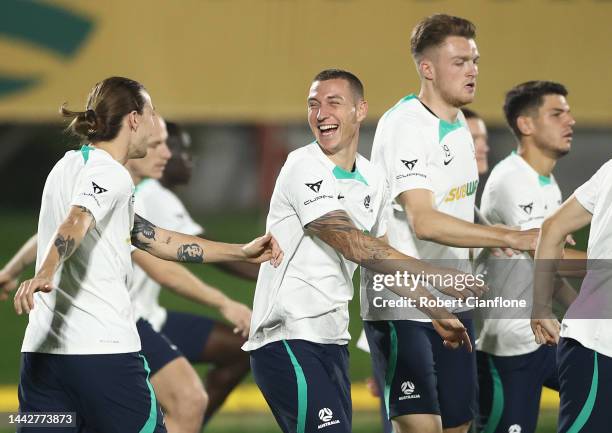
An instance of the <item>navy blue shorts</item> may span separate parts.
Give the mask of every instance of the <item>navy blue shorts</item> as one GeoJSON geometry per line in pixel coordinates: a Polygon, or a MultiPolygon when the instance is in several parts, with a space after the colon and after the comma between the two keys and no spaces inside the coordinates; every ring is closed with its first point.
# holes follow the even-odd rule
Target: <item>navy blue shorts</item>
{"type": "Polygon", "coordinates": [[[251,352],[251,366],[255,380],[272,411],[283,433],[351,433],[352,412],[348,372],[349,354],[346,346],[330,344],[319,344],[301,340],[285,340],[271,343],[251,352]]]}
{"type": "Polygon", "coordinates": [[[506,433],[510,431],[535,432],[540,408],[540,402],[542,387],[559,390],[556,361],[556,348],[547,346],[542,346],[533,352],[515,356],[497,356],[478,351],[477,356],[479,387],[479,416],[477,422],[478,427],[477,431],[485,431],[489,433],[506,433]]]}
{"type": "Polygon", "coordinates": [[[204,316],[192,314],[168,311],[167,318],[161,330],[162,333],[169,338],[169,339],[191,363],[201,362],[204,349],[216,322],[213,320],[204,316]]]}
{"type": "Polygon", "coordinates": [[[170,362],[179,357],[184,356],[192,363],[201,362],[202,354],[215,323],[212,319],[197,315],[173,312],[168,312],[167,319],[160,332],[155,331],[149,322],[141,318],[137,323],[137,328],[141,341],[142,348],[141,352],[148,360],[152,376],[170,362]]]}
{"type": "MultiPolygon", "coordinates": [[[[364,328],[370,348],[373,368],[382,372],[385,378],[384,398],[387,411],[391,419],[398,416],[414,414],[428,414],[441,415],[443,427],[448,428],[459,426],[473,419],[476,412],[477,379],[475,353],[470,353],[463,348],[454,350],[443,347],[443,341],[429,322],[404,321],[364,321],[364,328]]],[[[471,340],[474,341],[472,320],[464,317],[462,321],[466,327],[471,340]]]]}
{"type": "Polygon", "coordinates": [[[557,350],[557,358],[560,388],[559,433],[579,432],[592,433],[609,433],[612,429],[612,417],[610,405],[612,401],[612,358],[582,346],[578,341],[568,338],[560,338],[557,350]]]}
{"type": "Polygon", "coordinates": [[[18,395],[21,412],[76,412],[76,427],[56,428],[21,428],[16,431],[45,433],[50,431],[65,433],[85,432],[106,433],[124,433],[128,432],[157,433],[166,432],[161,411],[152,386],[149,380],[149,369],[145,358],[137,353],[86,355],[60,355],[40,353],[22,353],[21,374],[18,395]]]}

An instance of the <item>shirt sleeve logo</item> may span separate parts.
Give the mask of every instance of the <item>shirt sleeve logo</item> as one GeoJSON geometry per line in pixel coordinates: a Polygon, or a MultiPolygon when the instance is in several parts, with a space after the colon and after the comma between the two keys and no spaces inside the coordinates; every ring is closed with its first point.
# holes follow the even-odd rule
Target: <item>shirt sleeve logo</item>
{"type": "Polygon", "coordinates": [[[414,167],[418,161],[418,159],[410,160],[403,160],[402,158],[401,162],[405,165],[408,170],[413,170],[414,167]]]}
{"type": "Polygon", "coordinates": [[[313,191],[313,192],[318,193],[320,189],[322,182],[322,180],[319,181],[314,183],[305,183],[305,185],[313,191]]]}
{"type": "Polygon", "coordinates": [[[107,189],[101,187],[94,182],[92,181],[93,190],[94,194],[101,194],[108,191],[107,189]]]}
{"type": "Polygon", "coordinates": [[[522,205],[521,204],[517,205],[527,214],[530,215],[533,209],[533,202],[530,202],[530,203],[522,205]]]}

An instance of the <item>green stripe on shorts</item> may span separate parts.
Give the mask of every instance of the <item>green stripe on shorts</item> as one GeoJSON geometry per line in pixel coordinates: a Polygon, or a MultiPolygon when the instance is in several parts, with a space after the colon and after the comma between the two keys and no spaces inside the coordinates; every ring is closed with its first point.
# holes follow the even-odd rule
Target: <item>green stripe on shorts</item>
{"type": "Polygon", "coordinates": [[[584,405],[573,424],[571,426],[567,431],[567,433],[579,433],[588,420],[593,410],[595,403],[597,394],[598,382],[598,364],[597,351],[594,354],[594,364],[593,373],[590,391],[586,401],[584,405]]]}
{"type": "Polygon", "coordinates": [[[384,398],[387,414],[390,418],[389,406],[390,400],[390,391],[392,382],[395,375],[396,367],[397,363],[398,349],[398,344],[397,333],[394,325],[390,320],[388,323],[389,327],[390,343],[390,350],[386,374],[385,377],[385,381],[384,398]]]}
{"type": "Polygon", "coordinates": [[[301,366],[293,353],[286,340],[282,340],[285,347],[288,353],[296,375],[298,394],[297,433],[304,433],[305,431],[306,416],[307,410],[307,382],[301,366]]]}
{"type": "Polygon", "coordinates": [[[150,433],[154,432],[156,427],[157,421],[157,405],[156,396],[152,385],[149,380],[150,370],[146,359],[143,355],[139,355],[143,360],[145,372],[147,373],[146,382],[149,389],[151,403],[149,417],[144,425],[140,430],[139,433],[150,433]]]}
{"type": "Polygon", "coordinates": [[[491,355],[487,355],[488,362],[492,378],[493,389],[492,406],[485,429],[484,428],[483,433],[491,433],[495,432],[501,419],[503,413],[505,401],[504,400],[503,386],[500,375],[493,362],[491,355]]]}

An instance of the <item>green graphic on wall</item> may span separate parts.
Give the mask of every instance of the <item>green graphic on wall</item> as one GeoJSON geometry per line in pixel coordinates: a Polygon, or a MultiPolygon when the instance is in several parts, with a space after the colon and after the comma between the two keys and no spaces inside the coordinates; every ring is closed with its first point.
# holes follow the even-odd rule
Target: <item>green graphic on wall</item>
{"type": "MultiPolygon", "coordinates": [[[[34,45],[65,59],[69,59],[75,56],[79,49],[90,34],[94,24],[90,19],[66,10],[60,7],[32,1],[16,0],[3,0],[0,15],[0,36],[34,45]]],[[[40,83],[45,78],[41,76],[15,76],[2,71],[2,67],[0,65],[0,98],[26,90],[40,83]]]]}

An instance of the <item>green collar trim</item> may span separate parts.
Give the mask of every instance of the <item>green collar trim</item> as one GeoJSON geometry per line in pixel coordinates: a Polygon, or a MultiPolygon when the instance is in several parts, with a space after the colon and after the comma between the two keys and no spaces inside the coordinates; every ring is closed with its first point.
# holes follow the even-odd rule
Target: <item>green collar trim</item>
{"type": "Polygon", "coordinates": [[[356,168],[354,172],[349,172],[338,166],[334,166],[333,173],[336,179],[350,179],[355,180],[361,182],[367,186],[369,185],[366,180],[356,168]]]}
{"type": "Polygon", "coordinates": [[[144,185],[152,180],[151,178],[143,178],[135,187],[134,194],[138,193],[138,192],[142,187],[144,185]]]}
{"type": "Polygon", "coordinates": [[[393,111],[401,105],[406,102],[417,98],[417,95],[415,94],[409,94],[401,99],[392,107],[384,114],[387,114],[393,111]]]}
{"type": "Polygon", "coordinates": [[[88,145],[83,145],[80,150],[81,153],[85,164],[88,162],[89,157],[89,153],[91,150],[95,150],[96,149],[88,145]]]}
{"type": "MultiPolygon", "coordinates": [[[[540,187],[541,186],[546,186],[551,184],[552,182],[551,176],[547,176],[541,175],[538,174],[538,179],[540,187]]],[[[510,153],[513,155],[518,155],[518,154],[515,149],[510,153]]]]}
{"type": "Polygon", "coordinates": [[[549,176],[538,175],[538,178],[540,186],[544,186],[552,184],[551,183],[551,177],[549,176]]]}
{"type": "Polygon", "coordinates": [[[450,123],[440,118],[439,123],[439,142],[441,142],[446,135],[453,131],[462,127],[463,126],[459,119],[457,119],[454,123],[450,123]]]}

